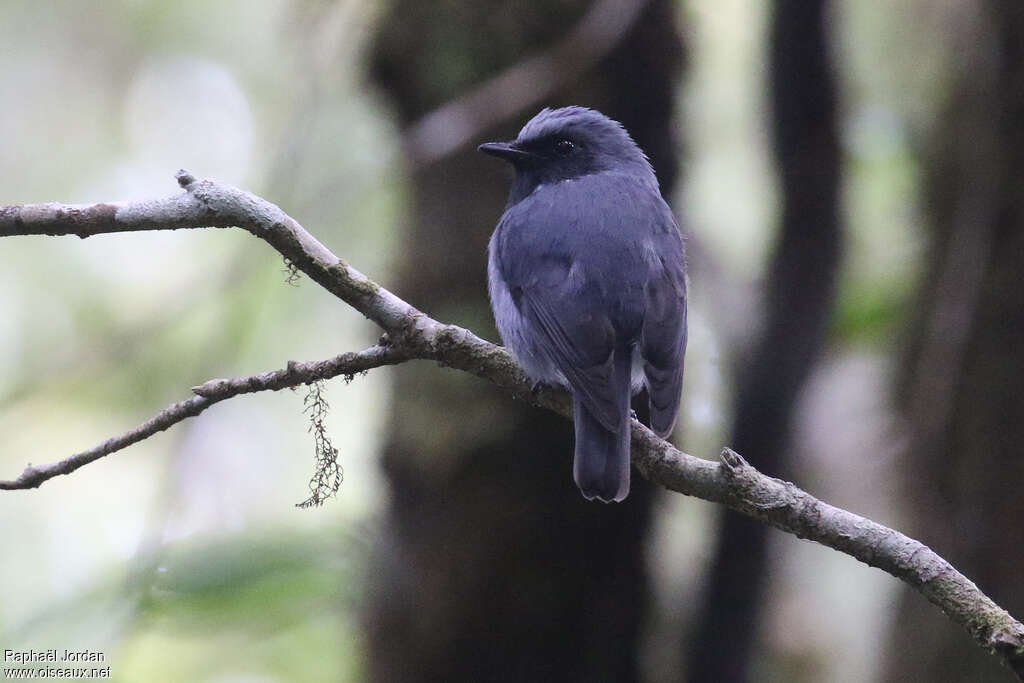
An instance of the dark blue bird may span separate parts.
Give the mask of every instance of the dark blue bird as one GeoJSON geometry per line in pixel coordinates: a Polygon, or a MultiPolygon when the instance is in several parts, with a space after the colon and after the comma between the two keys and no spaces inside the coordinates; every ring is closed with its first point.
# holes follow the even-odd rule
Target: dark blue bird
{"type": "Polygon", "coordinates": [[[672,430],[680,402],[686,339],[686,274],[684,245],[673,216],[660,194],[658,182],[646,157],[620,124],[593,110],[576,106],[543,110],[524,126],[515,141],[480,145],[479,150],[511,162],[516,172],[507,206],[490,241],[488,274],[491,301],[501,338],[533,380],[567,386],[573,395],[575,431],[574,479],[585,498],[607,502],[624,500],[630,489],[630,397],[646,385],[649,395],[651,428],[663,437],[672,430]]]}

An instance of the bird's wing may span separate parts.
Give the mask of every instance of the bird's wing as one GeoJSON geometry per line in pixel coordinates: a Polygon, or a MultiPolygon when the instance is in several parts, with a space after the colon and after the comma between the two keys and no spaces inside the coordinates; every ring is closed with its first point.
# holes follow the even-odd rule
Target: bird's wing
{"type": "Polygon", "coordinates": [[[681,239],[673,224],[673,230],[655,235],[655,250],[658,259],[652,261],[645,289],[645,315],[641,333],[640,352],[644,362],[644,373],[649,395],[652,430],[663,437],[673,429],[681,397],[685,350],[687,341],[687,316],[685,260],[681,239]]]}
{"type": "Polygon", "coordinates": [[[551,361],[566,377],[575,394],[608,431],[617,431],[621,425],[621,399],[629,394],[628,386],[618,387],[614,372],[613,353],[616,334],[609,318],[567,291],[569,284],[551,286],[549,278],[543,278],[536,283],[523,287],[521,298],[521,312],[546,342],[543,346],[551,361]]]}

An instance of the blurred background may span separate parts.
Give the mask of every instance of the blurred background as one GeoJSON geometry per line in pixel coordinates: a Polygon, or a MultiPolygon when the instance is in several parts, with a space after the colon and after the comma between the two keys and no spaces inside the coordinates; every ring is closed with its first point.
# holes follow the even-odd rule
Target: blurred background
{"type": "MultiPolygon", "coordinates": [[[[539,0],[535,2],[287,0],[37,2],[4,0],[0,13],[0,203],[105,201],[170,195],[178,167],[241,186],[278,204],[347,261],[433,316],[497,340],[486,299],[485,246],[508,192],[509,170],[471,151],[481,141],[509,138],[542,105],[592,105],[624,123],[647,153],[690,241],[690,347],[678,446],[705,458],[730,444],[765,473],[790,479],[822,499],[908,533],[934,548],[1019,619],[1024,613],[1024,342],[1024,6],[1017,0],[777,0],[539,0]]],[[[570,423],[518,403],[476,378],[418,362],[327,385],[328,427],[346,474],[340,493],[321,508],[300,511],[314,457],[301,391],[244,396],[35,491],[0,494],[0,648],[102,650],[118,681],[1005,681],[1012,677],[921,596],[849,557],[747,521],[723,509],[637,483],[626,504],[586,504],[572,485],[570,423]]],[[[242,232],[210,230],[73,238],[8,237],[0,248],[0,478],[15,478],[26,463],[58,460],[132,427],[209,378],[249,374],[364,347],[377,339],[371,324],[305,279],[290,288],[280,256],[242,232]]]]}

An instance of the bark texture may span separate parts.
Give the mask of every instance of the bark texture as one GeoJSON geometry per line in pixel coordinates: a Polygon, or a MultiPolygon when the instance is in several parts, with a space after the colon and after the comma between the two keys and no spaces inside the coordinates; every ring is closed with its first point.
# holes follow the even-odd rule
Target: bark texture
{"type": "MultiPolygon", "coordinates": [[[[562,420],[521,404],[511,406],[496,390],[458,375],[439,376],[433,369],[405,366],[397,373],[393,419],[383,460],[392,495],[374,575],[375,590],[366,610],[372,681],[637,681],[637,649],[648,590],[645,547],[651,514],[651,488],[640,480],[625,504],[608,506],[585,503],[571,482],[572,428],[562,420]]],[[[497,73],[558,42],[593,5],[583,1],[524,3],[460,0],[439,4],[397,0],[381,21],[372,54],[373,75],[407,126],[429,113],[497,73]]],[[[486,294],[485,247],[505,203],[509,185],[508,170],[473,151],[474,144],[431,163],[414,165],[411,171],[409,222],[402,239],[403,259],[395,291],[432,316],[453,321],[496,339],[486,294]]],[[[561,54],[558,68],[582,74],[539,105],[532,103],[498,128],[482,131],[474,142],[510,138],[540,106],[573,104],[591,105],[623,123],[652,158],[664,190],[671,190],[676,179],[677,149],[672,131],[673,89],[679,78],[681,51],[673,2],[650,0],[618,43],[599,63],[581,66],[582,52],[561,54]]]]}

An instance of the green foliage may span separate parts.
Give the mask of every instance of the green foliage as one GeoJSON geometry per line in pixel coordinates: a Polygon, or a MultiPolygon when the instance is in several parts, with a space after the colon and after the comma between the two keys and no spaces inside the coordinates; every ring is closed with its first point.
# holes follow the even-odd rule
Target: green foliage
{"type": "Polygon", "coordinates": [[[884,345],[892,342],[905,315],[906,302],[909,292],[905,286],[894,288],[888,283],[861,282],[847,286],[841,289],[831,332],[837,340],[846,343],[867,343],[877,345],[884,345]]]}

